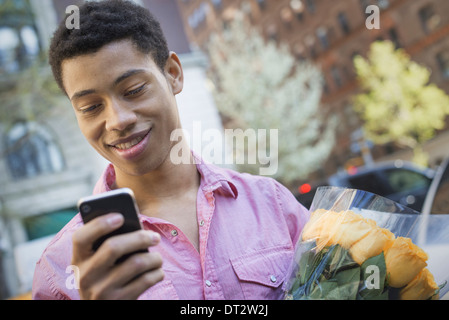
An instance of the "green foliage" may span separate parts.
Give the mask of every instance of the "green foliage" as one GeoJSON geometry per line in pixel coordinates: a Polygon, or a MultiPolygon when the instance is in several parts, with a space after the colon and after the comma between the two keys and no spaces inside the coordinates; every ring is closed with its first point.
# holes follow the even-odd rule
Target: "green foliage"
{"type": "Polygon", "coordinates": [[[38,59],[32,66],[16,74],[9,75],[8,82],[1,91],[0,100],[0,124],[6,131],[17,121],[42,121],[46,119],[52,108],[56,107],[60,102],[62,95],[54,80],[49,67],[38,59]]]}
{"type": "Polygon", "coordinates": [[[400,49],[396,50],[390,41],[379,41],[372,43],[367,60],[360,56],[355,57],[354,62],[359,83],[363,92],[355,96],[354,103],[355,110],[360,114],[365,123],[364,128],[367,138],[378,144],[394,142],[401,146],[415,150],[416,158],[420,158],[420,163],[425,158],[420,148],[423,143],[434,137],[436,131],[444,128],[446,115],[449,115],[449,98],[444,91],[438,88],[435,84],[429,83],[431,72],[426,68],[411,60],[404,50],[400,49]]]}
{"type": "Polygon", "coordinates": [[[321,250],[316,249],[315,241],[310,243],[309,249],[302,254],[298,264],[299,268],[296,274],[296,278],[292,286],[288,290],[287,297],[297,300],[383,300],[392,298],[390,292],[396,290],[388,286],[386,268],[383,252],[377,256],[367,259],[360,267],[351,257],[348,250],[338,245],[326,247],[321,250]],[[366,286],[372,275],[368,267],[374,266],[377,273],[373,275],[378,278],[377,286],[366,286]]]}
{"type": "Polygon", "coordinates": [[[30,5],[29,0],[0,0],[0,20],[2,26],[19,27],[29,24],[33,19],[33,14],[30,9],[30,5]]]}

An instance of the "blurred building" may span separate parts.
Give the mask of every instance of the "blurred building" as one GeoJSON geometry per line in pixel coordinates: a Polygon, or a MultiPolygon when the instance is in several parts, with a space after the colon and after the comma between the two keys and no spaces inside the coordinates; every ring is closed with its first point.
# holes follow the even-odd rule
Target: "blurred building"
{"type": "MultiPolygon", "coordinates": [[[[17,117],[8,122],[0,118],[0,223],[0,299],[21,294],[30,290],[36,261],[49,241],[78,211],[76,205],[79,198],[92,193],[93,187],[106,165],[106,161],[97,154],[85,140],[80,131],[70,102],[63,95],[55,97],[51,105],[45,106],[46,114],[38,119],[31,117],[17,117]]],[[[67,6],[82,4],[81,0],[1,0],[0,5],[0,94],[2,98],[19,85],[18,81],[32,77],[33,63],[46,54],[51,37],[59,21],[64,19],[67,6]]],[[[136,2],[150,9],[160,21],[166,35],[170,50],[177,52],[184,67],[185,86],[183,92],[177,96],[182,124],[187,131],[192,131],[195,123],[200,122],[202,131],[212,128],[222,130],[222,125],[211,96],[206,88],[205,57],[198,51],[191,50],[175,0],[141,0],[136,2]]],[[[37,78],[50,74],[49,66],[39,67],[37,78]]],[[[17,102],[17,108],[24,101],[14,96],[10,99],[17,102]]],[[[12,113],[3,104],[0,109],[4,113],[12,113]]],[[[31,110],[37,101],[29,101],[31,110]]]]}
{"type": "MultiPolygon", "coordinates": [[[[361,165],[363,161],[359,144],[361,123],[352,108],[351,96],[358,91],[353,64],[353,57],[358,54],[365,56],[372,42],[378,40],[391,40],[399,48],[404,48],[411,56],[413,60],[428,67],[432,72],[431,81],[449,93],[449,14],[449,1],[441,0],[245,0],[177,0],[182,13],[187,33],[191,41],[207,52],[208,39],[211,34],[226,27],[227,22],[233,18],[236,10],[242,10],[253,24],[259,29],[265,38],[289,44],[292,53],[298,60],[309,59],[321,67],[325,80],[322,108],[323,113],[331,113],[338,114],[340,118],[336,147],[330,159],[320,172],[314,174],[315,178],[326,176],[350,164],[361,165]],[[371,12],[365,13],[368,5],[376,5],[380,10],[380,29],[368,29],[365,24],[371,12]]],[[[431,164],[439,162],[443,157],[448,155],[449,143],[449,132],[445,131],[424,147],[430,152],[431,164]]],[[[398,149],[391,145],[375,148],[371,145],[371,154],[376,159],[385,159],[398,156],[398,149]]],[[[399,155],[407,159],[411,153],[399,155]]]]}

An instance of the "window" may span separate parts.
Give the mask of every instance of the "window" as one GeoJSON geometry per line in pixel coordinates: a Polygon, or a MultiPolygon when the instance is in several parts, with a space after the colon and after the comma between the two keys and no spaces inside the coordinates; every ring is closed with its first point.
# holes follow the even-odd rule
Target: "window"
{"type": "Polygon", "coordinates": [[[377,2],[378,6],[382,9],[387,9],[389,6],[389,1],[387,0],[377,0],[377,2]]]}
{"type": "Polygon", "coordinates": [[[291,0],[290,2],[290,6],[293,11],[296,15],[297,19],[300,21],[302,21],[303,17],[304,7],[303,2],[300,0],[291,0]]]}
{"type": "Polygon", "coordinates": [[[316,11],[315,0],[306,0],[306,3],[308,11],[313,14],[316,11]]]}
{"type": "Polygon", "coordinates": [[[344,34],[349,34],[350,30],[350,29],[349,25],[348,20],[345,13],[342,12],[338,14],[338,20],[341,28],[344,34]]]}
{"type": "Polygon", "coordinates": [[[257,2],[261,10],[264,10],[266,7],[266,1],[264,0],[257,0],[257,2]]]}
{"type": "Polygon", "coordinates": [[[444,78],[449,79],[449,51],[447,50],[443,50],[442,52],[438,53],[436,57],[437,59],[438,65],[444,78]]]}
{"type": "Polygon", "coordinates": [[[31,26],[26,26],[19,29],[8,27],[0,27],[0,70],[6,73],[13,73],[24,69],[30,65],[34,59],[39,53],[39,42],[35,31],[31,26]]]}
{"type": "Polygon", "coordinates": [[[302,43],[296,43],[293,47],[293,53],[297,60],[300,61],[304,61],[306,57],[305,56],[305,49],[302,43]]]}
{"type": "Polygon", "coordinates": [[[323,48],[325,50],[329,48],[329,41],[326,28],[325,27],[321,27],[316,30],[316,33],[317,37],[320,41],[321,45],[323,48]]]}
{"type": "Polygon", "coordinates": [[[311,58],[314,59],[317,57],[317,51],[316,47],[315,38],[311,35],[309,35],[305,37],[305,43],[307,47],[310,52],[311,58]]]}
{"type": "Polygon", "coordinates": [[[390,28],[388,32],[391,40],[394,44],[396,49],[401,48],[401,43],[400,45],[399,37],[395,28],[390,28]]]}
{"type": "Polygon", "coordinates": [[[277,42],[279,39],[278,31],[277,27],[275,23],[270,23],[266,29],[266,32],[269,40],[272,41],[277,42]]]}
{"type": "Polygon", "coordinates": [[[424,32],[429,33],[436,29],[439,26],[440,22],[440,18],[438,14],[436,14],[433,5],[430,4],[426,6],[419,10],[419,16],[424,32]]]}
{"type": "Polygon", "coordinates": [[[390,170],[386,170],[385,172],[387,179],[389,183],[392,188],[392,192],[397,193],[411,190],[421,188],[427,188],[430,184],[430,180],[421,174],[420,173],[402,169],[394,169],[390,170]]]}
{"type": "Polygon", "coordinates": [[[341,87],[343,83],[342,82],[342,78],[340,72],[336,66],[333,66],[331,69],[331,75],[335,84],[337,88],[339,88],[341,87]]]}
{"type": "Polygon", "coordinates": [[[34,123],[20,122],[14,126],[8,133],[6,137],[6,144],[7,160],[10,171],[13,178],[20,179],[33,177],[42,174],[61,171],[65,166],[63,158],[59,148],[56,144],[50,132],[45,128],[34,123]]]}
{"type": "Polygon", "coordinates": [[[373,172],[362,175],[351,177],[348,179],[351,188],[358,189],[370,192],[378,195],[383,196],[390,194],[389,188],[382,182],[380,178],[376,172],[373,172]]]}
{"type": "Polygon", "coordinates": [[[314,44],[309,47],[310,53],[310,55],[312,59],[316,59],[318,55],[318,52],[316,48],[315,44],[314,44]]]}
{"type": "Polygon", "coordinates": [[[32,63],[40,51],[40,45],[36,29],[34,23],[34,18],[28,1],[20,1],[4,0],[0,2],[2,9],[0,12],[0,73],[14,73],[24,69],[32,63]]]}
{"type": "Polygon", "coordinates": [[[280,13],[280,17],[283,22],[286,26],[290,27],[294,17],[293,13],[289,7],[285,7],[281,9],[280,13]]]}
{"type": "Polygon", "coordinates": [[[328,86],[328,81],[325,76],[324,78],[323,76],[323,93],[326,95],[330,93],[329,84],[328,86]]]}

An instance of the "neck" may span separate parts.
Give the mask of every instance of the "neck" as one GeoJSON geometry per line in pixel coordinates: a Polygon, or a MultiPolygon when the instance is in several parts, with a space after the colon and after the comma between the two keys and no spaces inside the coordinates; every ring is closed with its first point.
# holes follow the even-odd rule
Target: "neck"
{"type": "Polygon", "coordinates": [[[196,193],[200,184],[200,175],[192,159],[188,164],[174,164],[169,161],[165,163],[158,168],[144,175],[138,176],[133,176],[116,169],[116,182],[113,188],[122,188],[126,187],[132,189],[141,212],[145,214],[147,208],[160,206],[160,204],[168,200],[181,198],[187,193],[191,192],[196,193]]]}

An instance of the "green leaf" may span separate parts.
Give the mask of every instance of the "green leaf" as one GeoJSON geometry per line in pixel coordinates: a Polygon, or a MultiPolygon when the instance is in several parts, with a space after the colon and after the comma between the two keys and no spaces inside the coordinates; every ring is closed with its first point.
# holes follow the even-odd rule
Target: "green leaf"
{"type": "Polygon", "coordinates": [[[304,292],[309,299],[344,300],[352,300],[356,298],[360,281],[360,267],[351,258],[347,250],[338,245],[335,245],[324,249],[320,253],[315,256],[315,261],[312,263],[313,267],[313,272],[308,280],[308,287],[304,292]]]}
{"type": "Polygon", "coordinates": [[[320,276],[322,271],[316,272],[323,268],[320,266],[321,262],[328,250],[317,251],[315,241],[310,243],[305,243],[303,248],[300,248],[303,252],[298,263],[299,268],[296,274],[296,278],[290,291],[294,299],[303,299],[307,295],[313,290],[316,279],[320,276]]]}
{"type": "Polygon", "coordinates": [[[301,285],[303,285],[307,282],[314,270],[316,266],[319,262],[320,254],[315,253],[312,249],[302,254],[299,264],[299,277],[301,285]]]}
{"type": "Polygon", "coordinates": [[[331,293],[335,292],[338,288],[338,283],[334,280],[324,280],[323,278],[323,280],[316,283],[312,291],[308,297],[309,299],[320,300],[326,299],[327,300],[334,300],[339,298],[334,298],[334,294],[331,293]]]}
{"type": "Polygon", "coordinates": [[[292,286],[291,285],[290,293],[295,292],[301,285],[300,279],[296,278],[292,286]]]}
{"type": "Polygon", "coordinates": [[[338,285],[338,290],[339,300],[355,300],[357,295],[360,282],[360,267],[357,266],[353,268],[344,270],[337,273],[335,277],[337,281],[338,285]]]}
{"type": "Polygon", "coordinates": [[[360,299],[371,300],[384,299],[388,299],[388,289],[386,286],[386,266],[385,262],[384,253],[382,252],[378,255],[370,258],[365,261],[361,266],[361,284],[359,294],[360,299]]]}
{"type": "Polygon", "coordinates": [[[336,273],[344,270],[358,267],[358,265],[351,257],[348,250],[336,244],[332,252],[333,256],[330,260],[329,266],[326,271],[328,274],[328,278],[334,277],[336,273]]]}

